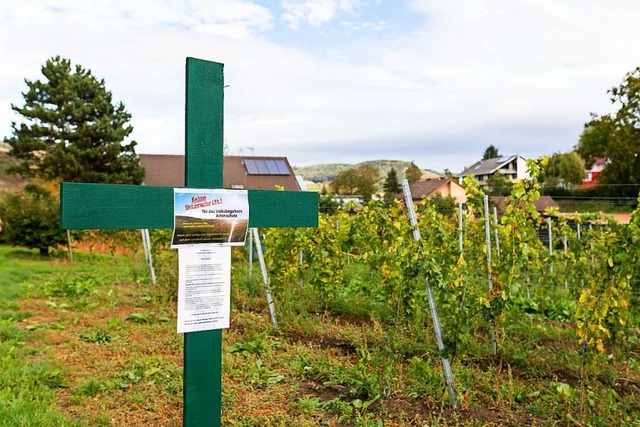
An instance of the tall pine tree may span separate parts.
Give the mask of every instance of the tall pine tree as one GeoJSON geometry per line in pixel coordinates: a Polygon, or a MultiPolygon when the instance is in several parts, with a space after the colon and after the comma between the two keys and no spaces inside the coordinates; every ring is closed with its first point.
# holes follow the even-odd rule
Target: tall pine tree
{"type": "Polygon", "coordinates": [[[106,90],[104,80],[99,80],[79,65],[72,66],[71,61],[58,56],[48,60],[41,69],[44,79],[33,81],[25,80],[29,90],[23,94],[25,105],[21,107],[12,104],[12,109],[24,117],[26,123],[12,123],[12,135],[4,140],[11,146],[10,154],[20,161],[12,170],[25,177],[37,177],[49,180],[54,179],[76,182],[124,183],[140,184],[144,178],[144,171],[135,152],[136,141],[124,142],[133,129],[129,122],[132,116],[126,111],[122,101],[114,105],[111,92],[106,90]]]}
{"type": "Polygon", "coordinates": [[[397,174],[395,168],[391,168],[388,173],[385,180],[383,187],[385,194],[385,198],[391,198],[398,193],[402,192],[402,188],[399,182],[397,174]]]}
{"type": "Polygon", "coordinates": [[[500,155],[497,147],[490,145],[490,146],[486,148],[483,154],[482,160],[486,160],[495,158],[500,157],[500,155]]]}

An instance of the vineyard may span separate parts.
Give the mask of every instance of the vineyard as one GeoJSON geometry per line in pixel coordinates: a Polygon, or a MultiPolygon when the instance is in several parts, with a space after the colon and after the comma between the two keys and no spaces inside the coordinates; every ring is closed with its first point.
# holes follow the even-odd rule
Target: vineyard
{"type": "MultiPolygon", "coordinates": [[[[628,227],[595,215],[567,219],[553,211],[547,220],[531,204],[539,195],[539,186],[531,181],[516,184],[503,217],[488,216],[483,195],[471,179],[465,182],[469,198],[467,212],[460,217],[456,211],[439,212],[434,203],[424,199],[417,208],[420,241],[414,240],[408,214],[400,201],[387,205],[371,203],[356,214],[346,209],[321,217],[318,229],[266,230],[264,238],[272,291],[281,304],[288,305],[292,299],[311,312],[348,319],[367,328],[380,328],[384,345],[373,353],[357,353],[375,373],[376,383],[357,397],[372,403],[406,387],[395,380],[403,375],[393,369],[421,371],[425,366],[451,362],[454,393],[447,396],[445,376],[426,369],[416,394],[444,405],[470,407],[487,404],[487,396],[475,387],[477,379],[466,377],[469,365],[482,366],[486,375],[496,374],[496,387],[488,393],[494,405],[504,398],[530,416],[599,425],[639,423],[640,399],[639,354],[640,346],[640,266],[640,211],[636,210],[628,227]],[[428,298],[429,291],[435,296],[443,342],[438,348],[428,298]],[[558,361],[548,343],[571,350],[558,361]],[[557,393],[564,404],[553,409],[547,393],[557,393]],[[508,371],[508,384],[504,384],[495,371],[508,371]],[[556,334],[562,334],[561,342],[554,342],[556,334]]],[[[534,175],[540,165],[530,164],[534,175]]]]}

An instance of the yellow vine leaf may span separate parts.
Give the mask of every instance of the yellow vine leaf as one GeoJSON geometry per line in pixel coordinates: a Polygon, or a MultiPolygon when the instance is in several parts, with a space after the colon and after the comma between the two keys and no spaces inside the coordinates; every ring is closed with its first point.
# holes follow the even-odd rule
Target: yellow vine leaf
{"type": "Polygon", "coordinates": [[[587,290],[583,290],[581,293],[579,300],[580,304],[585,304],[589,295],[589,291],[587,290]]]}

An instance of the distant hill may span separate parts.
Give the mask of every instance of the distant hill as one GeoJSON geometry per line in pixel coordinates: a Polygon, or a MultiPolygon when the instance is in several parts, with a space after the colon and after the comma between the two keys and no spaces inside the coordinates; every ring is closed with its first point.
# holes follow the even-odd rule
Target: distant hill
{"type": "Polygon", "coordinates": [[[0,148],[0,193],[4,191],[11,190],[20,187],[27,181],[16,175],[9,175],[7,172],[8,168],[15,163],[15,159],[11,158],[1,145],[0,148]]]}
{"type": "MultiPolygon", "coordinates": [[[[359,166],[365,164],[373,165],[379,169],[382,182],[391,169],[395,168],[398,174],[399,179],[404,179],[404,172],[411,162],[396,160],[374,160],[372,161],[367,161],[356,164],[337,163],[331,164],[321,164],[299,167],[293,166],[293,169],[296,174],[302,176],[306,181],[310,181],[318,183],[326,181],[332,181],[341,171],[359,166]]],[[[423,179],[442,177],[442,174],[431,170],[423,170],[423,179]]]]}

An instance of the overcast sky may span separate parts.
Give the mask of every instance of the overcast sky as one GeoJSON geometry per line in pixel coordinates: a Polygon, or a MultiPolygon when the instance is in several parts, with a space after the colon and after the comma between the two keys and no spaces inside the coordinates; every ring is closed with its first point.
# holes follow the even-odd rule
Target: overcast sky
{"type": "Polygon", "coordinates": [[[231,154],[284,155],[295,165],[387,159],[414,160],[421,168],[458,172],[479,159],[487,145],[496,145],[502,154],[521,154],[529,158],[572,149],[590,112],[607,113],[611,108],[606,90],[620,83],[627,72],[640,65],[640,1],[632,0],[199,0],[175,1],[147,0],[107,1],[67,0],[0,0],[0,137],[10,135],[10,122],[20,119],[10,110],[10,103],[22,104],[23,78],[39,79],[41,64],[57,54],[89,68],[130,111],[138,153],[184,153],[184,62],[190,56],[225,63],[225,141],[231,154]]]}

